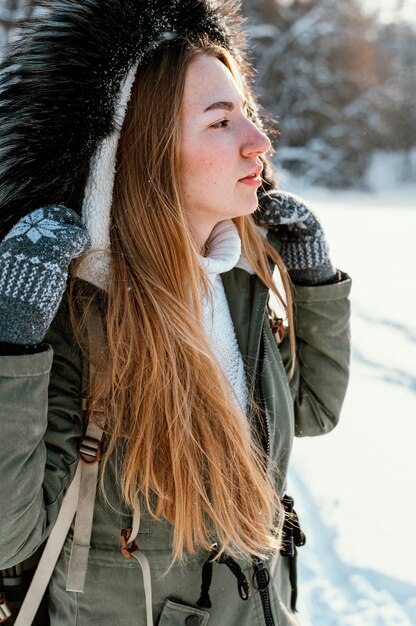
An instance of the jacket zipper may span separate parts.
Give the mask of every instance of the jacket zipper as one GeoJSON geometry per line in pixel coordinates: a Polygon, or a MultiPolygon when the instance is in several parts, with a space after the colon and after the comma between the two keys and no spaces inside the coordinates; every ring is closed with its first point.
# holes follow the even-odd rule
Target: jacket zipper
{"type": "MultiPolygon", "coordinates": [[[[271,452],[270,448],[271,434],[269,420],[265,408],[262,412],[264,416],[264,422],[266,429],[266,445],[267,465],[267,469],[270,470],[270,452],[271,452]]],[[[263,325],[262,335],[263,345],[263,360],[266,353],[267,346],[266,341],[265,330],[263,325]]]]}
{"type": "MultiPolygon", "coordinates": [[[[265,623],[265,626],[275,626],[271,605],[270,594],[269,590],[270,574],[264,562],[259,559],[254,559],[253,564],[254,572],[254,576],[257,588],[259,592],[262,605],[265,623]]],[[[262,412],[264,417],[263,419],[266,429],[266,444],[267,466],[267,471],[270,470],[270,451],[271,434],[269,421],[265,408],[262,412]]],[[[266,339],[264,325],[263,328],[262,334],[263,344],[263,359],[266,353],[266,339]]]]}
{"type": "Polygon", "coordinates": [[[271,605],[269,589],[270,578],[270,574],[263,561],[256,559],[254,561],[254,577],[256,582],[256,586],[259,592],[262,605],[265,623],[266,626],[275,626],[271,605]]]}

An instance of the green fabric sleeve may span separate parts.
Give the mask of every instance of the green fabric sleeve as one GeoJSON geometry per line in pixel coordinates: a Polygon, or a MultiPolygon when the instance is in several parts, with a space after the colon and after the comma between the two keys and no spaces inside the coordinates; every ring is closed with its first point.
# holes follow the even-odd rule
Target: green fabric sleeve
{"type": "MultiPolygon", "coordinates": [[[[349,295],[352,281],[346,274],[342,274],[340,283],[318,286],[294,286],[295,324],[297,351],[295,374],[289,384],[294,402],[295,414],[295,435],[300,436],[312,436],[329,432],[338,422],[347,387],[349,375],[350,345],[350,332],[349,328],[350,310],[349,295]]],[[[289,341],[287,335],[279,347],[287,373],[290,368],[291,362],[289,341]]]]}
{"type": "Polygon", "coordinates": [[[64,493],[69,485],[77,465],[79,440],[82,434],[81,385],[81,357],[75,348],[73,338],[67,325],[57,318],[44,341],[50,345],[45,351],[36,354],[16,356],[1,356],[0,361],[0,423],[2,444],[0,448],[0,490],[1,496],[0,519],[0,568],[7,568],[27,558],[39,547],[48,535],[56,519],[64,493]]]}

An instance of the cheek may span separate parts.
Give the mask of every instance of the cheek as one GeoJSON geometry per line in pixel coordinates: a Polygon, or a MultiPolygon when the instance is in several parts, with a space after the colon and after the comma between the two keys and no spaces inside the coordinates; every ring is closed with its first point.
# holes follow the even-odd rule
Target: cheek
{"type": "Polygon", "coordinates": [[[223,177],[223,172],[218,162],[206,155],[196,151],[193,156],[189,156],[183,163],[182,178],[183,190],[187,199],[194,202],[198,199],[200,200],[202,196],[206,197],[207,194],[213,196],[218,192],[221,181],[221,173],[223,177]]]}
{"type": "Polygon", "coordinates": [[[190,174],[192,172],[193,176],[201,180],[206,180],[212,177],[219,182],[221,176],[228,176],[232,167],[232,156],[226,146],[217,141],[209,141],[194,137],[182,144],[182,161],[184,173],[190,174]]]}
{"type": "Polygon", "coordinates": [[[214,154],[208,145],[202,143],[194,142],[194,144],[188,145],[183,151],[183,162],[186,163],[187,167],[191,168],[196,171],[199,170],[203,171],[207,167],[211,167],[211,165],[214,161],[214,154]]]}
{"type": "Polygon", "coordinates": [[[230,161],[230,157],[222,154],[218,152],[215,157],[200,157],[198,160],[198,173],[195,172],[207,192],[218,199],[222,201],[234,191],[235,180],[235,176],[232,165],[230,161]]]}

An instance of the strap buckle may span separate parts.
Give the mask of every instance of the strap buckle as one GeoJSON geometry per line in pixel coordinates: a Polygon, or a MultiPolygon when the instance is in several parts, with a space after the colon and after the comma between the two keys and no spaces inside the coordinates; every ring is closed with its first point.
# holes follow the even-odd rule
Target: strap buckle
{"type": "Polygon", "coordinates": [[[89,465],[97,463],[101,457],[101,441],[95,438],[87,436],[84,436],[81,442],[79,450],[80,458],[82,463],[89,465]]]}
{"type": "Polygon", "coordinates": [[[121,530],[120,538],[122,547],[121,550],[122,555],[126,558],[132,558],[133,554],[132,553],[138,550],[138,546],[134,539],[129,545],[129,540],[131,536],[132,528],[125,528],[121,530]]]}
{"type": "Polygon", "coordinates": [[[275,311],[269,306],[267,308],[267,312],[269,324],[274,337],[278,345],[282,342],[286,334],[286,329],[284,325],[284,322],[283,318],[279,317],[275,311]]]}
{"type": "Polygon", "coordinates": [[[0,597],[0,623],[4,622],[11,617],[12,617],[12,611],[5,597],[0,597]]]}

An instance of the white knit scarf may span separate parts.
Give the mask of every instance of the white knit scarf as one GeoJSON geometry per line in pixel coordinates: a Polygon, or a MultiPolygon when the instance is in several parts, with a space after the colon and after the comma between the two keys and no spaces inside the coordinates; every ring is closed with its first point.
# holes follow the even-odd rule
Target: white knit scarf
{"type": "Polygon", "coordinates": [[[202,301],[203,322],[205,331],[212,351],[224,373],[234,394],[233,398],[237,405],[245,412],[247,403],[247,394],[244,367],[235,332],[221,276],[221,274],[230,270],[238,263],[241,253],[241,241],[236,227],[232,221],[228,220],[220,223],[215,226],[207,242],[207,251],[204,257],[200,256],[200,261],[209,281],[211,288],[209,297],[203,296],[202,301]]]}

